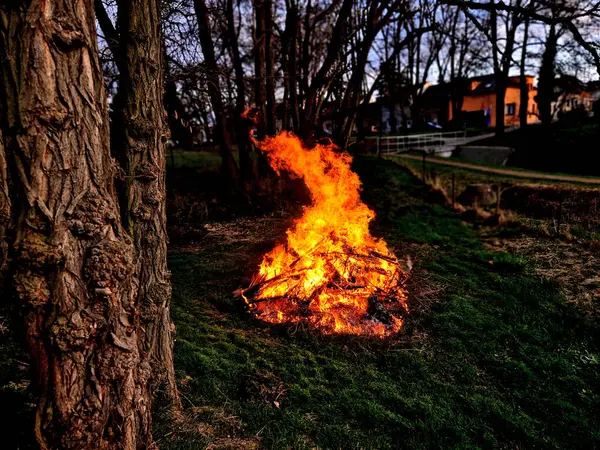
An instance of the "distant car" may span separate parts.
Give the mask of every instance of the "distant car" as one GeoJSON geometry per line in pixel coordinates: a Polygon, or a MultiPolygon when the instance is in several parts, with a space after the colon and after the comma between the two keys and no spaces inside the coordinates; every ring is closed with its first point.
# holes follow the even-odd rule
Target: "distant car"
{"type": "Polygon", "coordinates": [[[433,128],[439,130],[443,129],[443,127],[438,124],[431,122],[426,122],[426,126],[429,128],[433,128]]]}

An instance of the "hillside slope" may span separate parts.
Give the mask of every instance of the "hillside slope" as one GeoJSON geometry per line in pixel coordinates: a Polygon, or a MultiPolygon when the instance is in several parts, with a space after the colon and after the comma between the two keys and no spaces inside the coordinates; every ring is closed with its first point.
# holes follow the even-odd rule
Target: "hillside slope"
{"type": "Polygon", "coordinates": [[[204,238],[173,251],[170,260],[174,286],[173,314],[177,327],[176,364],[186,405],[190,407],[189,423],[167,433],[159,442],[161,448],[253,448],[433,448],[499,447],[590,448],[600,444],[598,409],[599,356],[597,319],[575,305],[566,303],[556,282],[538,277],[531,262],[517,255],[487,249],[471,226],[464,224],[457,215],[441,207],[426,203],[419,182],[398,166],[389,162],[364,159],[355,164],[364,182],[364,199],[379,214],[373,233],[386,239],[400,258],[410,256],[415,263],[411,282],[410,315],[402,335],[384,342],[353,338],[323,337],[301,328],[268,327],[255,323],[232,298],[231,291],[246,284],[263,255],[291,222],[277,217],[210,225],[204,238]]]}

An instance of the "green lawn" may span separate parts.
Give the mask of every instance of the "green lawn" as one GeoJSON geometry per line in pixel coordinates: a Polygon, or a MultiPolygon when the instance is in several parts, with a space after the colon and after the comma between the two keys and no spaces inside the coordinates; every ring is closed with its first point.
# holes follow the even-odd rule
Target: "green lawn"
{"type": "Polygon", "coordinates": [[[356,165],[364,183],[364,199],[379,214],[374,233],[384,237],[392,247],[417,258],[417,276],[440,291],[430,309],[419,304],[419,284],[410,284],[418,297],[409,304],[413,311],[401,336],[386,342],[317,336],[300,331],[261,326],[245,314],[230,293],[243,285],[273,241],[264,235],[263,243],[215,241],[197,251],[171,251],[170,259],[173,283],[173,317],[177,326],[176,363],[185,407],[199,406],[198,419],[207,424],[202,432],[180,431],[157,436],[161,449],[201,449],[220,435],[258,437],[264,448],[379,448],[594,448],[600,444],[600,422],[598,320],[566,303],[555,283],[535,277],[531,263],[517,256],[486,250],[473,228],[463,223],[457,215],[441,207],[425,204],[418,182],[400,167],[390,162],[362,158],[356,165]]]}
{"type": "MultiPolygon", "coordinates": [[[[168,150],[167,161],[167,169],[173,169],[173,163],[175,168],[182,168],[200,170],[218,170],[221,165],[221,158],[218,151],[187,151],[179,149],[168,150]]],[[[237,158],[237,152],[234,152],[234,157],[237,158]]]]}

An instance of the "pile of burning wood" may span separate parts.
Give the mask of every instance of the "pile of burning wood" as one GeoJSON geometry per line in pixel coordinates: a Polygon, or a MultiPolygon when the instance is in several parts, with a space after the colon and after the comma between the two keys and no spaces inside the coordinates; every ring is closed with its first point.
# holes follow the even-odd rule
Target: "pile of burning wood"
{"type": "Polygon", "coordinates": [[[236,291],[244,300],[252,313],[261,320],[271,323],[306,323],[326,333],[385,336],[399,332],[403,323],[401,316],[407,312],[405,284],[408,276],[384,241],[373,238],[369,231],[369,224],[375,215],[360,199],[360,179],[350,168],[351,158],[348,154],[337,152],[333,146],[317,145],[314,149],[307,150],[296,137],[286,132],[258,143],[277,172],[284,170],[303,179],[310,191],[312,202],[305,210],[303,215],[287,233],[287,242],[276,247],[264,257],[259,269],[248,288],[236,291]]]}

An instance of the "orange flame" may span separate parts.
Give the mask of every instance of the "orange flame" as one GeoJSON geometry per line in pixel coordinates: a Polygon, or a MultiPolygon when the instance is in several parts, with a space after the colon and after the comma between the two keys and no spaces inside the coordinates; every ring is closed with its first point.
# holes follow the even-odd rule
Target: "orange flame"
{"type": "Polygon", "coordinates": [[[257,318],[270,323],[286,323],[307,322],[327,333],[385,336],[400,330],[404,322],[393,312],[406,311],[406,293],[401,285],[406,275],[384,241],[373,238],[369,231],[369,224],[375,215],[360,199],[361,183],[357,174],[350,170],[352,158],[348,153],[336,153],[334,145],[319,145],[308,151],[296,136],[286,132],[258,143],[276,172],[285,171],[303,179],[310,192],[312,204],[304,209],[304,214],[287,233],[287,243],[276,247],[263,258],[259,271],[250,288],[243,291],[244,298],[257,318]]]}

